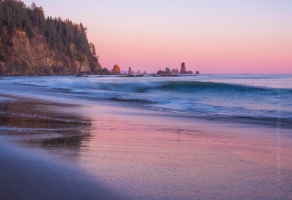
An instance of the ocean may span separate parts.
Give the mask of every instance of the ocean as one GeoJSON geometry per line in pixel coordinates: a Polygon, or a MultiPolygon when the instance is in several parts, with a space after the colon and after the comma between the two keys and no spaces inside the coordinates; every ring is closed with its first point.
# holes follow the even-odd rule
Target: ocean
{"type": "Polygon", "coordinates": [[[118,106],[140,107],[141,109],[162,110],[168,112],[191,114],[199,116],[218,117],[241,117],[253,119],[257,119],[274,120],[280,117],[283,120],[292,120],[292,75],[194,75],[192,76],[168,77],[135,77],[135,78],[111,76],[99,77],[100,76],[78,77],[71,76],[17,77],[0,77],[0,93],[7,94],[11,94],[29,97],[36,97],[54,100],[55,99],[62,99],[67,102],[76,102],[80,101],[92,104],[106,104],[118,106]]]}

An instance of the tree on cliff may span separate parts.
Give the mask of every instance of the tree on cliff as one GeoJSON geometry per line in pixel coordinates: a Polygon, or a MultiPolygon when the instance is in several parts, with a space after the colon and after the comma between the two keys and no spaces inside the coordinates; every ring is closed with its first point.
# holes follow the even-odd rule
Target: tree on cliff
{"type": "Polygon", "coordinates": [[[30,17],[32,20],[34,28],[38,33],[43,34],[45,30],[46,24],[46,22],[43,9],[42,7],[37,7],[35,3],[32,3],[31,7],[28,9],[28,13],[30,17]]]}

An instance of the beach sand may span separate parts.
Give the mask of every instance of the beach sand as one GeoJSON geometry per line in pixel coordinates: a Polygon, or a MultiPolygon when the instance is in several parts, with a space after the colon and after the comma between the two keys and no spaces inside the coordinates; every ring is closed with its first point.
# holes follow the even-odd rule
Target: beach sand
{"type": "MultiPolygon", "coordinates": [[[[0,199],[97,199],[124,199],[123,195],[117,193],[111,188],[104,185],[96,178],[94,178],[87,173],[77,168],[71,163],[67,163],[60,159],[56,159],[49,151],[45,151],[42,147],[36,149],[34,143],[40,144],[47,139],[58,138],[63,134],[74,137],[75,136],[79,138],[85,137],[86,133],[87,121],[75,117],[61,116],[53,114],[53,112],[35,110],[36,107],[40,107],[45,108],[46,102],[26,101],[28,100],[21,101],[13,99],[9,98],[1,102],[0,107],[1,111],[0,118],[0,186],[0,199]]],[[[73,139],[70,143],[74,148],[78,148],[78,144],[73,139]]],[[[63,148],[66,142],[63,142],[63,148]]]]}
{"type": "Polygon", "coordinates": [[[14,99],[15,101],[3,100],[0,107],[1,111],[0,118],[1,127],[0,132],[1,145],[0,160],[0,178],[1,182],[0,193],[4,199],[144,199],[292,199],[292,167],[291,130],[289,126],[279,127],[262,123],[258,125],[253,123],[211,119],[211,120],[186,117],[177,113],[170,113],[95,105],[77,105],[28,99],[14,99]],[[276,132],[280,133],[280,138],[276,136],[276,132]]]}

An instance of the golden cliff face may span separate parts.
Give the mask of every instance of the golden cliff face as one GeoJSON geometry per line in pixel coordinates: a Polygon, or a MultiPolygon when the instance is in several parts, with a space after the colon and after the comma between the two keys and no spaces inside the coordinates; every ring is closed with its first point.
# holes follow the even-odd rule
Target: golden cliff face
{"type": "Polygon", "coordinates": [[[110,71],[114,74],[120,74],[121,72],[120,71],[120,67],[118,65],[114,65],[113,69],[110,71]]]}
{"type": "MultiPolygon", "coordinates": [[[[25,32],[17,31],[17,32],[12,39],[13,56],[5,63],[0,61],[0,74],[5,75],[48,75],[61,74],[59,75],[72,74],[82,72],[92,73],[92,68],[89,63],[85,55],[82,63],[78,61],[76,56],[71,59],[64,54],[56,53],[50,49],[44,37],[39,35],[32,39],[28,38],[25,32]]],[[[73,44],[71,49],[72,55],[77,55],[75,48],[73,44]]]]}

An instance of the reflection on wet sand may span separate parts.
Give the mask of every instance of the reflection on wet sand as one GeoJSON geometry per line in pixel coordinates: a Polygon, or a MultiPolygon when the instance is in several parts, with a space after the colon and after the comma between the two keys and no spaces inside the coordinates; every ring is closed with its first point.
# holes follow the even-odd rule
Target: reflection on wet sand
{"type": "MultiPolygon", "coordinates": [[[[275,180],[275,168],[277,167],[274,129],[269,127],[264,127],[223,123],[207,122],[203,123],[189,119],[159,117],[149,114],[131,115],[129,109],[114,114],[109,112],[104,115],[100,107],[95,109],[91,107],[87,108],[76,109],[67,115],[61,115],[53,111],[60,108],[60,104],[51,110],[49,105],[34,105],[28,102],[23,103],[17,102],[17,106],[12,102],[7,102],[1,105],[0,121],[2,128],[1,134],[12,136],[25,145],[32,147],[40,147],[65,160],[70,161],[94,177],[98,177],[104,184],[134,199],[287,199],[292,198],[291,184],[292,180],[292,154],[290,130],[281,130],[285,139],[281,144],[281,181],[275,180]],[[40,112],[39,107],[45,108],[45,112],[40,112]],[[74,111],[80,115],[73,115],[74,111]]],[[[67,110],[72,108],[62,108],[63,113],[67,110]]]]}
{"type": "MultiPolygon", "coordinates": [[[[107,186],[96,177],[91,176],[85,171],[80,170],[74,163],[79,160],[79,153],[83,146],[83,142],[90,138],[91,121],[77,116],[53,113],[52,103],[21,101],[1,101],[0,106],[0,178],[1,182],[0,187],[0,199],[102,199],[127,199],[123,193],[118,193],[113,189],[107,186]],[[39,151],[40,148],[46,151],[39,151]],[[22,148],[24,146],[31,148],[22,148]]],[[[53,105],[60,110],[65,106],[70,107],[70,105],[53,105]]]]}
{"type": "Polygon", "coordinates": [[[23,145],[44,148],[61,155],[69,152],[65,150],[71,149],[70,158],[76,160],[79,154],[79,151],[82,146],[84,140],[90,138],[91,121],[75,116],[69,116],[56,114],[52,112],[42,112],[39,110],[33,109],[40,105],[33,102],[18,102],[7,101],[0,103],[0,113],[1,135],[14,136],[12,139],[23,144],[23,145]]]}
{"type": "Polygon", "coordinates": [[[290,185],[292,181],[292,150],[290,146],[291,138],[286,140],[282,145],[283,154],[282,158],[285,162],[282,167],[282,181],[278,182],[274,177],[277,164],[275,160],[274,129],[242,126],[238,127],[229,124],[217,125],[211,124],[216,130],[208,131],[207,124],[203,124],[195,129],[191,125],[177,128],[176,131],[174,127],[150,126],[146,120],[144,124],[127,123],[126,120],[120,121],[114,120],[106,121],[98,120],[92,122],[92,139],[84,142],[86,148],[82,149],[80,154],[79,165],[96,175],[102,177],[104,182],[136,198],[173,199],[285,199],[292,197],[290,185]],[[207,132],[200,132],[200,128],[207,132]]]}

